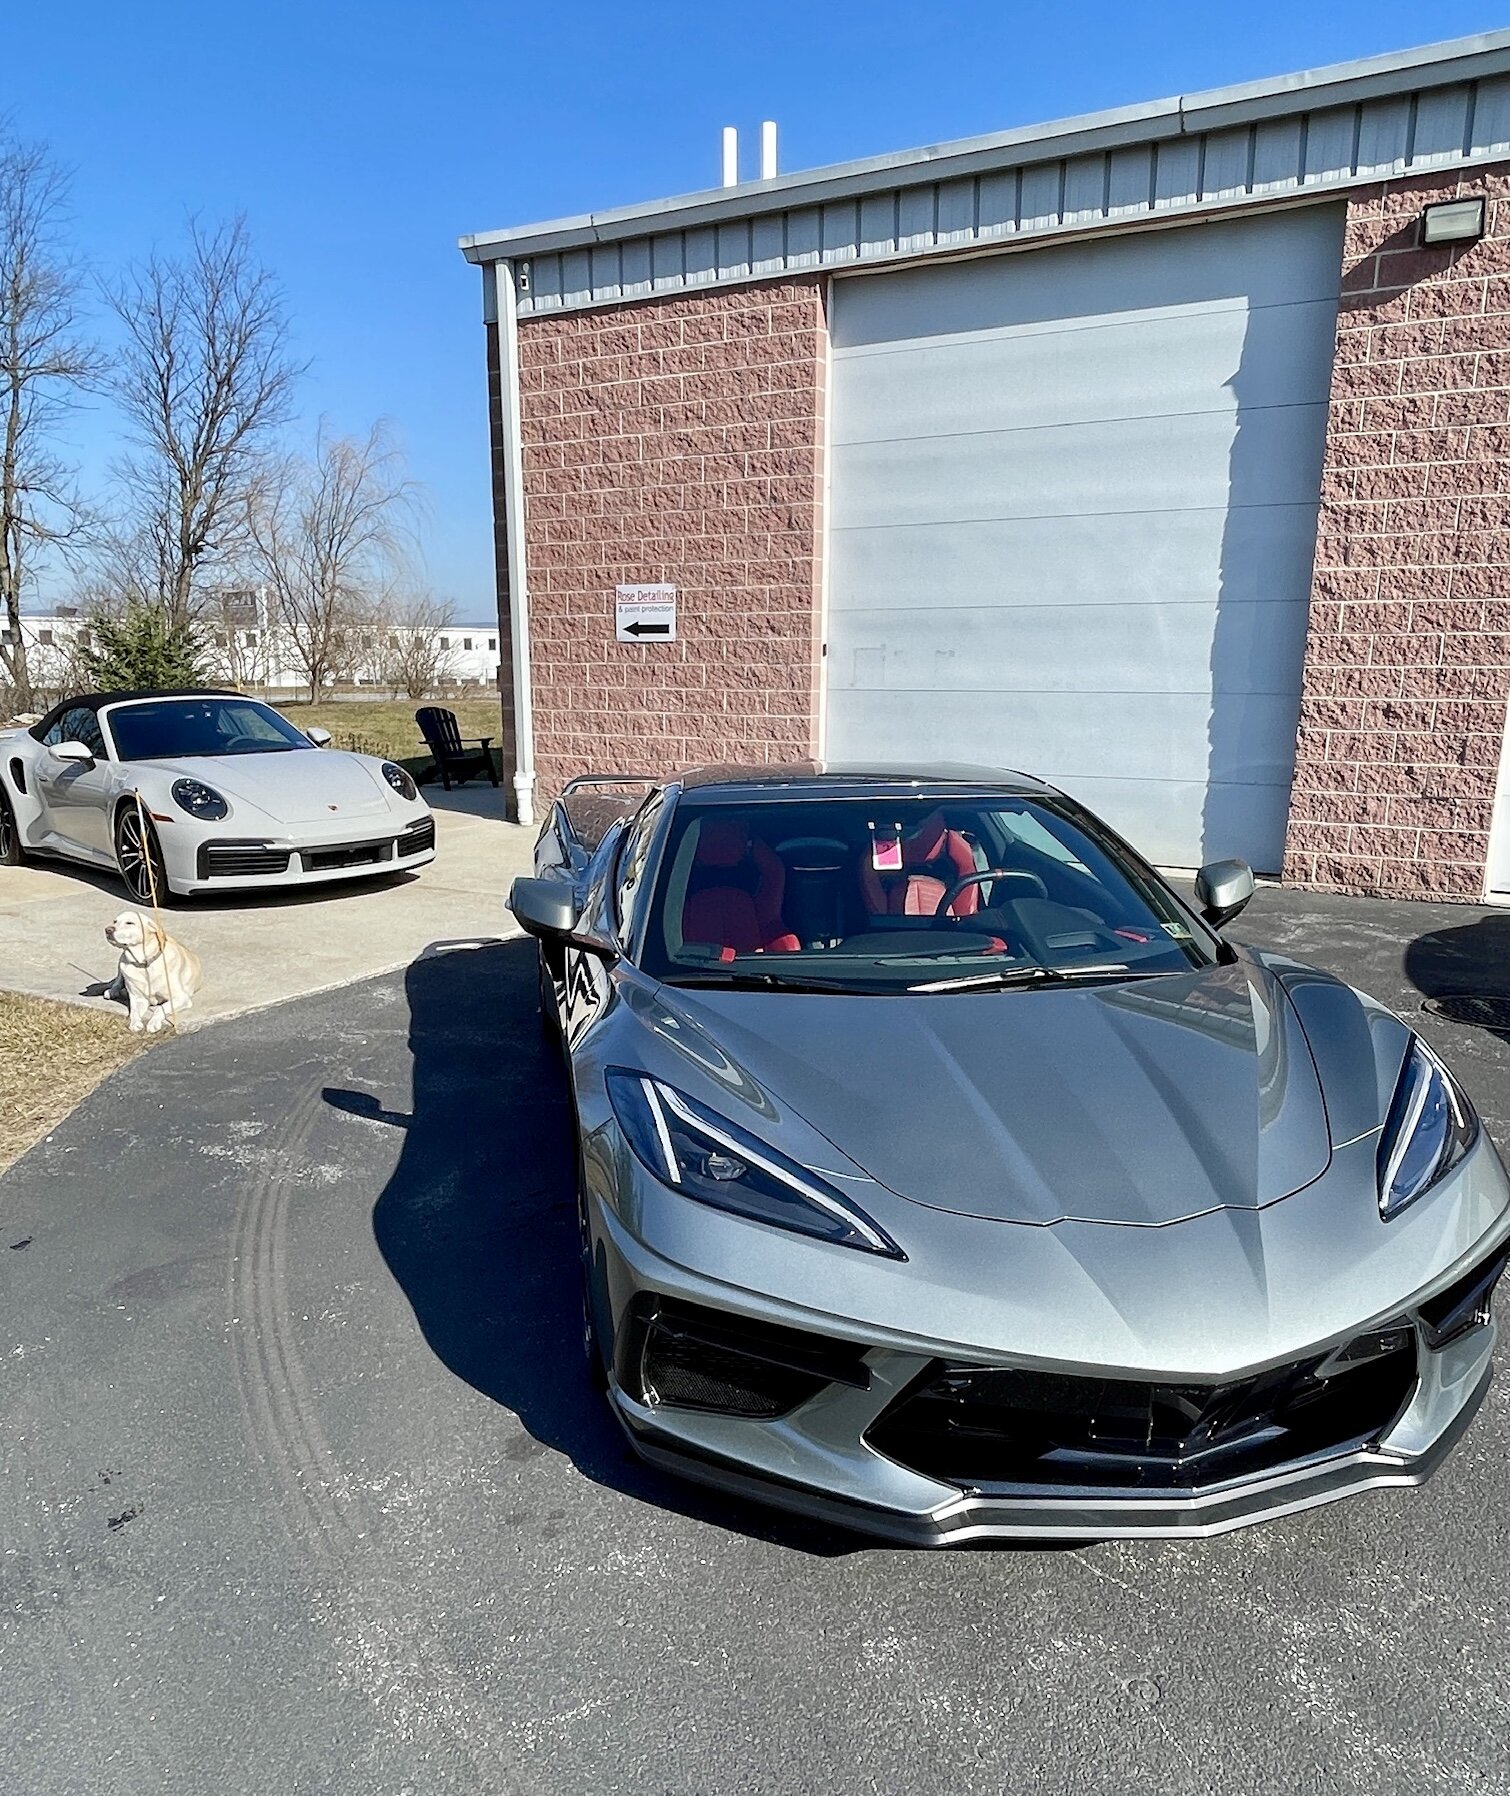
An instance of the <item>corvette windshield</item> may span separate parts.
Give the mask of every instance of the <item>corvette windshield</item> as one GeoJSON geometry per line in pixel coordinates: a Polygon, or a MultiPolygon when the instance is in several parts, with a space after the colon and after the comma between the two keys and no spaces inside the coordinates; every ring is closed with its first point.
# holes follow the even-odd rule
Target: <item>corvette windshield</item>
{"type": "Polygon", "coordinates": [[[267,753],[314,747],[307,737],[272,708],[245,697],[193,697],[144,701],[114,708],[107,715],[119,759],[129,761],[267,753]]]}
{"type": "Polygon", "coordinates": [[[935,993],[1010,989],[1186,972],[1215,961],[1218,942],[1182,910],[1158,880],[1130,859],[1088,816],[1066,801],[999,795],[958,801],[888,796],[872,799],[795,799],[745,805],[682,805],[672,828],[646,927],[643,968],[669,983],[709,987],[935,993]]]}

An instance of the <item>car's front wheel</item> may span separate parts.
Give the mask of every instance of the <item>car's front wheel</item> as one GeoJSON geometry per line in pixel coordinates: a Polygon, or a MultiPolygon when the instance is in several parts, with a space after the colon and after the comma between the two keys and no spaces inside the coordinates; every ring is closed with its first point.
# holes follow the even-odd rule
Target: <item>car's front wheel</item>
{"type": "Polygon", "coordinates": [[[23,858],[18,827],[14,810],[7,792],[0,785],[0,865],[11,866],[19,865],[23,858]]]}
{"type": "Polygon", "coordinates": [[[122,807],[117,818],[114,835],[115,854],[120,875],[132,898],[141,905],[165,907],[173,902],[159,841],[153,825],[135,805],[122,807]]]}

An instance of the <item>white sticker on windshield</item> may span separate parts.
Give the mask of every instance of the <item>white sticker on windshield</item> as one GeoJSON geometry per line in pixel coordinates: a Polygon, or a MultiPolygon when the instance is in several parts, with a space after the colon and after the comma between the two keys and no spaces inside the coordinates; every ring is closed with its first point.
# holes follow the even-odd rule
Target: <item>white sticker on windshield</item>
{"type": "Polygon", "coordinates": [[[1162,928],[1169,936],[1180,940],[1191,939],[1191,930],[1183,922],[1175,921],[1163,923],[1162,928]]]}

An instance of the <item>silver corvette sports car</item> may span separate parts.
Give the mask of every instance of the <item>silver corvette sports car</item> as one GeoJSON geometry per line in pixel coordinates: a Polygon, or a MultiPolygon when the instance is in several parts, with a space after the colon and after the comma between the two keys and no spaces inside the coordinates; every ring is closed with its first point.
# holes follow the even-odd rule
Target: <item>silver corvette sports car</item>
{"type": "Polygon", "coordinates": [[[233,692],[197,690],[79,695],[58,705],[30,729],[0,731],[0,865],[37,852],[116,871],[138,903],[165,902],[174,895],[241,889],[276,889],[423,865],[434,858],[434,818],[405,768],[373,757],[320,748],[331,739],[325,731],[302,732],[267,703],[233,692]]]}
{"type": "Polygon", "coordinates": [[[632,1443],[646,1459],[725,1488],[904,1541],[1210,1534],[1375,1487],[1424,1481],[1468,1424],[1490,1378],[1492,1289],[1510,1254],[1510,1192],[1497,1154],[1452,1075],[1404,1022],[1337,979],[1285,958],[1231,945],[1219,932],[1254,889],[1241,862],[1206,868],[1193,910],[1095,817],[1047,786],[1013,775],[949,767],[898,774],[806,766],[707,770],[660,785],[592,846],[582,838],[581,783],[554,806],[510,907],[541,945],[543,1008],[568,1062],[578,1133],[585,1328],[592,1362],[632,1443]]]}

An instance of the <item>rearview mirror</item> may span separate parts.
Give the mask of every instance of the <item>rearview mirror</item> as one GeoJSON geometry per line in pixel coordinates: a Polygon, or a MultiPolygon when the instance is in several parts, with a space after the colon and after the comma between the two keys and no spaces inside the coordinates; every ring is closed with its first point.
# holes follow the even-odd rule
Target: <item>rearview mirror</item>
{"type": "Polygon", "coordinates": [[[329,745],[333,739],[330,732],[318,726],[313,726],[304,733],[316,748],[322,748],[329,745]]]}
{"type": "Polygon", "coordinates": [[[560,878],[522,878],[513,881],[507,905],[525,932],[538,937],[565,937],[572,933],[577,923],[577,910],[571,886],[560,878]]]}
{"type": "Polygon", "coordinates": [[[51,751],[55,758],[68,762],[88,765],[93,763],[96,757],[86,745],[76,740],[70,740],[52,746],[51,751]]]}
{"type": "Polygon", "coordinates": [[[1220,928],[1239,914],[1254,895],[1255,887],[1254,875],[1247,863],[1239,859],[1227,859],[1206,865],[1198,872],[1195,882],[1195,892],[1205,919],[1213,928],[1220,928]]]}

